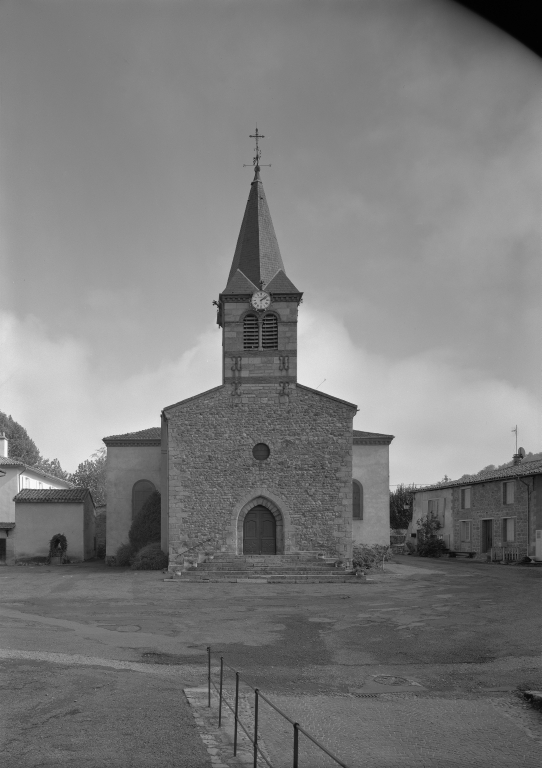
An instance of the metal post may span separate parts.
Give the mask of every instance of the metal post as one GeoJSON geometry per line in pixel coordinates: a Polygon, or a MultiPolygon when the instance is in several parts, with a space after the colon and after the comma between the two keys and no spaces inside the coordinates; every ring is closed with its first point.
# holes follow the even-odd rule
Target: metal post
{"type": "Polygon", "coordinates": [[[299,725],[296,721],[294,724],[294,735],[293,758],[293,768],[298,768],[298,740],[299,730],[298,732],[299,725]]]}
{"type": "Polygon", "coordinates": [[[210,709],[211,705],[211,648],[207,646],[208,662],[208,706],[210,709]]]}
{"type": "Polygon", "coordinates": [[[257,743],[258,745],[258,714],[259,690],[255,688],[255,715],[254,738],[254,745],[253,764],[253,768],[257,768],[258,752],[257,743]]]}
{"type": "Polygon", "coordinates": [[[238,725],[238,709],[239,687],[239,674],[240,673],[236,672],[235,704],[235,711],[234,734],[234,757],[237,753],[237,747],[238,725]]]}
{"type": "Polygon", "coordinates": [[[222,703],[223,681],[223,658],[221,655],[220,660],[220,685],[219,692],[219,714],[218,727],[221,727],[222,703]]]}

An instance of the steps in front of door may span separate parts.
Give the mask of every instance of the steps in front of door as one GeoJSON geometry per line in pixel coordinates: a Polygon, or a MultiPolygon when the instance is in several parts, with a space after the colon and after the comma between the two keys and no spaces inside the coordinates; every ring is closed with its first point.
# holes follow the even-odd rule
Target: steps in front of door
{"type": "Polygon", "coordinates": [[[365,581],[365,577],[357,577],[335,568],[333,562],[327,563],[310,552],[278,555],[246,555],[238,556],[226,554],[217,555],[212,561],[198,564],[197,569],[182,572],[180,575],[174,574],[172,580],[190,582],[205,582],[234,583],[238,582],[291,583],[360,583],[365,581]]]}

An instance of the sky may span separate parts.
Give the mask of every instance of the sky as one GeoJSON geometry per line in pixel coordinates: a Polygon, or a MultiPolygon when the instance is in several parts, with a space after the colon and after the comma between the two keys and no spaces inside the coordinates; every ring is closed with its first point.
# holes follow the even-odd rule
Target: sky
{"type": "Polygon", "coordinates": [[[250,185],[255,124],[263,135],[262,177],[287,274],[304,293],[299,322],[299,382],[359,405],[353,428],[396,435],[390,447],[390,482],[426,484],[510,460],[515,448],[514,425],[525,451],[542,451],[541,332],[542,60],[508,35],[449,0],[196,0],[4,0],[0,5],[0,408],[24,426],[46,458],[56,458],[71,472],[100,446],[102,437],[159,425],[161,408],[221,383],[221,339],[212,304],[226,283],[250,185]]]}

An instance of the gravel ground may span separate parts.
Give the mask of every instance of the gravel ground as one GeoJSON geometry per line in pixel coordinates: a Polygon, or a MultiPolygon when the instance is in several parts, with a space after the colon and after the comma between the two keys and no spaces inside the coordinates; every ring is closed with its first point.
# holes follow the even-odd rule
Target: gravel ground
{"type": "MultiPolygon", "coordinates": [[[[165,584],[161,573],[108,569],[99,565],[0,569],[0,712],[3,766],[15,768],[76,764],[88,768],[169,765],[179,768],[234,765],[227,727],[217,730],[216,709],[203,712],[197,695],[188,702],[185,694],[206,684],[206,645],[212,645],[215,671],[219,654],[353,767],[386,768],[396,765],[534,765],[542,745],[542,714],[527,707],[518,696],[518,688],[542,689],[541,625],[542,569],[484,565],[473,562],[398,558],[396,563],[364,585],[165,584]],[[384,675],[395,679],[394,693],[378,682],[384,675]]],[[[290,731],[262,709],[264,745],[277,768],[288,763],[290,731]]],[[[303,768],[328,768],[300,742],[303,768]]],[[[250,718],[251,697],[245,699],[245,716],[250,718]]]]}

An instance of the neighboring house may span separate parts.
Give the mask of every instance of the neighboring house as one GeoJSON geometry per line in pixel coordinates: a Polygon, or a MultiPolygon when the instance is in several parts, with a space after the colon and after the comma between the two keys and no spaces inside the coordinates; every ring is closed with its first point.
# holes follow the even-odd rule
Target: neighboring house
{"type": "Polygon", "coordinates": [[[417,489],[414,496],[413,523],[433,510],[444,523],[442,533],[449,548],[458,551],[473,551],[481,555],[491,555],[493,559],[520,559],[526,555],[542,561],[542,460],[522,461],[520,454],[515,454],[513,465],[499,469],[491,470],[457,480],[417,489]]]}
{"type": "Polygon", "coordinates": [[[20,491],[14,498],[16,523],[10,538],[13,560],[23,560],[38,557],[46,557],[49,553],[49,543],[54,535],[60,533],[66,536],[68,544],[67,555],[71,562],[79,562],[95,557],[95,508],[90,489],[74,487],[69,489],[56,489],[42,490],[28,489],[20,491]]]}
{"type": "Polygon", "coordinates": [[[5,562],[11,548],[8,542],[16,523],[14,497],[21,491],[25,489],[43,490],[72,488],[73,484],[67,481],[48,474],[34,467],[28,465],[19,459],[8,456],[8,440],[4,434],[0,432],[0,563],[5,562]]]}

